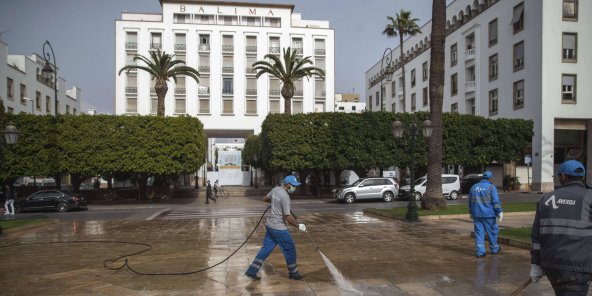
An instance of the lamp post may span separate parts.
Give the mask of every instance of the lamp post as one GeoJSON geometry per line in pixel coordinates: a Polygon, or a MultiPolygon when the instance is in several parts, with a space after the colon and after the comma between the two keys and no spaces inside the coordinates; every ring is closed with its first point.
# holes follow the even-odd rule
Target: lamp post
{"type": "Polygon", "coordinates": [[[55,111],[54,115],[58,115],[58,106],[57,75],[58,77],[57,70],[57,65],[54,52],[52,47],[47,39],[43,45],[43,54],[46,60],[46,62],[42,70],[42,76],[46,81],[50,80],[53,75],[54,98],[55,107],[55,111]],[[51,59],[50,58],[49,51],[46,51],[46,46],[50,48],[51,53],[51,57],[53,57],[53,62],[54,68],[50,64],[51,59]]]}
{"type": "MultiPolygon", "coordinates": [[[[407,206],[406,220],[410,222],[414,222],[418,221],[417,206],[415,199],[414,178],[415,180],[415,160],[414,156],[416,140],[419,133],[419,127],[414,123],[410,123],[407,129],[408,136],[409,136],[411,141],[410,150],[411,159],[410,174],[410,179],[409,202],[407,206]]],[[[396,121],[391,123],[391,128],[395,139],[399,139],[403,137],[404,129],[402,121],[396,121]]],[[[432,122],[428,119],[423,122],[421,126],[421,133],[425,138],[429,138],[433,130],[432,122]]]]}
{"type": "Polygon", "coordinates": [[[381,62],[381,68],[380,73],[381,77],[380,92],[380,111],[384,111],[384,99],[383,80],[390,82],[392,81],[392,77],[394,73],[394,67],[392,64],[392,48],[386,48],[383,55],[381,62]]]}
{"type": "Polygon", "coordinates": [[[31,103],[31,114],[34,115],[34,103],[33,99],[27,98],[29,97],[25,97],[23,98],[31,103]]]}
{"type": "Polygon", "coordinates": [[[9,124],[2,133],[4,134],[4,137],[7,144],[12,145],[16,143],[18,139],[19,133],[18,129],[11,123],[9,123],[9,124]]]}
{"type": "MultiPolygon", "coordinates": [[[[255,175],[254,188],[258,188],[257,172],[257,168],[255,165],[255,175]]],[[[258,160],[258,158],[256,154],[253,155],[254,164],[256,164],[258,160]]]]}

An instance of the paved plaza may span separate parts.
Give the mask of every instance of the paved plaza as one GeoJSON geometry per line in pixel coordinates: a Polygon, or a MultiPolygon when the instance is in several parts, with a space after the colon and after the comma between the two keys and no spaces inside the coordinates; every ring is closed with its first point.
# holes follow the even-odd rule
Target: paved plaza
{"type": "MultiPolygon", "coordinates": [[[[292,230],[297,247],[299,268],[305,281],[288,281],[287,268],[280,250],[276,249],[265,263],[260,273],[262,281],[252,281],[243,274],[259,249],[264,235],[264,228],[261,224],[251,238],[230,260],[202,273],[187,275],[165,276],[138,276],[126,270],[108,270],[103,267],[103,260],[143,250],[144,246],[115,243],[85,243],[63,244],[58,242],[97,240],[138,242],[150,244],[153,248],[148,252],[130,257],[128,262],[135,270],[146,273],[175,273],[193,271],[220,262],[242,244],[258,221],[258,217],[185,220],[127,220],[76,222],[60,222],[39,228],[11,234],[0,239],[0,245],[20,244],[39,244],[1,249],[0,272],[2,295],[509,295],[528,278],[530,263],[528,250],[504,246],[501,254],[478,259],[474,257],[474,242],[469,236],[467,222],[460,220],[427,221],[413,224],[356,213],[314,213],[302,215],[299,220],[307,224],[309,231],[319,248],[343,275],[346,281],[336,281],[329,269],[305,233],[292,230]],[[354,289],[346,289],[349,283],[354,289]]],[[[544,279],[540,283],[529,285],[521,295],[553,295],[549,282],[544,279]]]]}

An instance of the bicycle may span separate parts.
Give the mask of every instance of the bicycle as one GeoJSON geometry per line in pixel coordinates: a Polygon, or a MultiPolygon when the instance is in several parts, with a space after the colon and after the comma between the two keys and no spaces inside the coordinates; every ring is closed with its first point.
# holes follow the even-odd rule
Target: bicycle
{"type": "Polygon", "coordinates": [[[215,194],[215,195],[216,198],[220,197],[224,199],[228,198],[230,194],[229,193],[229,192],[222,187],[220,185],[217,190],[215,194]]]}

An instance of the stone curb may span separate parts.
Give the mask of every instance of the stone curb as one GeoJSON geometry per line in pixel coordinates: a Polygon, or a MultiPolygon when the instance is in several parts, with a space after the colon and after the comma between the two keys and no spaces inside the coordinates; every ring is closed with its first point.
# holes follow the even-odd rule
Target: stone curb
{"type": "Polygon", "coordinates": [[[50,219],[52,220],[49,220],[37,223],[24,225],[23,226],[15,227],[7,229],[3,229],[4,234],[6,235],[13,234],[26,231],[33,229],[45,227],[50,225],[57,224],[59,221],[55,219],[50,219]]]}
{"type": "MultiPolygon", "coordinates": [[[[532,242],[526,242],[519,240],[505,237],[501,236],[498,236],[498,243],[504,244],[507,245],[528,250],[531,250],[532,246],[532,242]]],[[[472,230],[470,235],[473,239],[476,236],[472,230]]],[[[489,240],[487,236],[484,239],[489,240]]]]}

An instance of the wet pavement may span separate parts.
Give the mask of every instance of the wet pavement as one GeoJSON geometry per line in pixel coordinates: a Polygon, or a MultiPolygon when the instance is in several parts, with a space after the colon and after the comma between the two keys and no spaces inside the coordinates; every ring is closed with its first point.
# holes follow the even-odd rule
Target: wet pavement
{"type": "MultiPolygon", "coordinates": [[[[35,244],[1,249],[0,266],[0,287],[2,295],[509,295],[528,278],[530,263],[528,250],[504,246],[501,254],[478,259],[474,257],[474,242],[463,228],[453,226],[464,221],[433,221],[411,224],[399,221],[363,215],[363,213],[319,213],[302,215],[298,219],[307,225],[310,234],[320,249],[355,290],[345,291],[348,282],[337,282],[305,233],[291,229],[297,246],[299,269],[305,281],[288,281],[287,267],[280,250],[276,249],[266,261],[260,272],[261,281],[253,281],[243,275],[259,249],[264,235],[264,228],[261,224],[251,238],[230,260],[204,272],[188,275],[164,276],[140,276],[125,270],[108,270],[103,267],[103,260],[143,250],[144,246],[116,243],[88,243],[79,241],[122,241],[148,243],[153,247],[150,251],[129,258],[129,265],[137,271],[147,273],[177,273],[194,271],[220,262],[242,244],[258,221],[257,217],[184,220],[59,222],[45,227],[13,234],[0,238],[0,247],[15,244],[35,244]],[[81,243],[61,244],[70,241],[81,243]]],[[[544,279],[539,283],[530,285],[519,295],[554,295],[548,281],[544,279]]]]}

